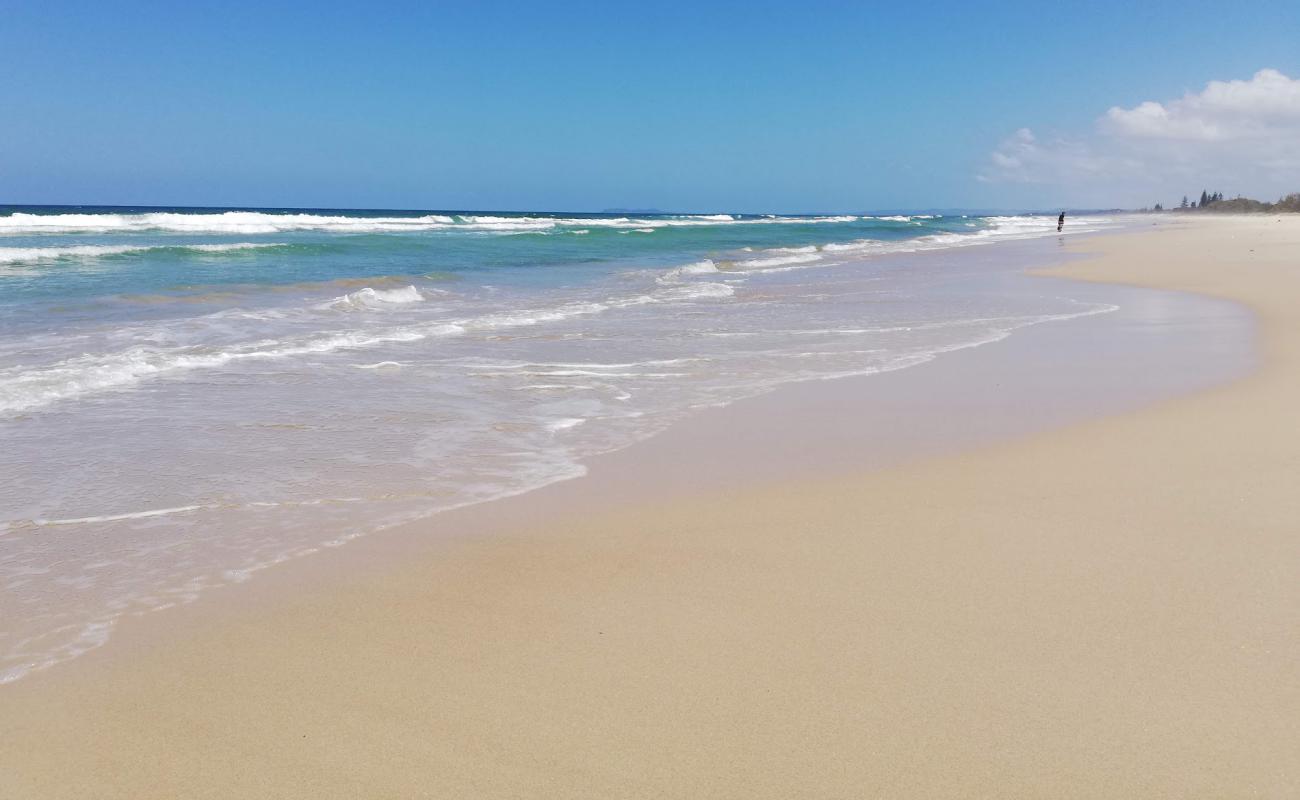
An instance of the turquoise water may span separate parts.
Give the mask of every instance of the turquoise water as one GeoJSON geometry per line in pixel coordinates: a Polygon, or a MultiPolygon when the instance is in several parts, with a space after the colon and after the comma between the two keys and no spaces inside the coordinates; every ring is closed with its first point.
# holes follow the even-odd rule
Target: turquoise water
{"type": "MultiPolygon", "coordinates": [[[[724,405],[785,383],[902,369],[1005,337],[1020,328],[1113,309],[1095,303],[1031,291],[1010,291],[996,259],[964,257],[974,245],[1057,236],[1054,217],[483,214],[466,212],[76,208],[0,208],[0,474],[0,683],[102,644],[117,620],[192,600],[208,588],[243,580],[271,565],[438,511],[515,494],[583,474],[585,458],[642,440],[701,407],[724,405]]],[[[1073,220],[1066,235],[1106,228],[1110,219],[1073,220]]]]}
{"type": "Polygon", "coordinates": [[[369,277],[409,276],[414,280],[490,280],[541,285],[581,282],[612,270],[636,266],[665,268],[681,262],[745,248],[793,247],[870,240],[892,242],[941,233],[965,233],[990,227],[988,218],[823,216],[789,217],[743,215],[585,215],[309,210],[304,211],[78,208],[0,207],[0,269],[6,280],[1,300],[12,314],[34,301],[66,306],[68,301],[111,300],[122,296],[154,294],[182,298],[243,286],[267,287],[369,277]]]}

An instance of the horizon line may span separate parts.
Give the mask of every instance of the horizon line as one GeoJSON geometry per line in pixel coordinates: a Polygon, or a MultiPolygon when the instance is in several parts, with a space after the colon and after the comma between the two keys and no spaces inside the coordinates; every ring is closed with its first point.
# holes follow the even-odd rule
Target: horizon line
{"type": "Polygon", "coordinates": [[[127,209],[154,210],[204,210],[282,212],[328,211],[468,214],[484,214],[607,215],[702,216],[721,214],[737,216],[798,216],[803,217],[848,215],[863,216],[935,213],[996,214],[1032,214],[1064,211],[1072,213],[1087,213],[1126,212],[1140,210],[1116,207],[1072,208],[1068,206],[1047,206],[1038,208],[1018,207],[1009,208],[988,207],[936,206],[916,208],[895,208],[860,210],[783,211],[667,210],[650,208],[612,207],[598,210],[546,209],[518,209],[420,208],[337,206],[224,205],[136,203],[22,203],[0,202],[0,210],[21,209],[127,209]]]}

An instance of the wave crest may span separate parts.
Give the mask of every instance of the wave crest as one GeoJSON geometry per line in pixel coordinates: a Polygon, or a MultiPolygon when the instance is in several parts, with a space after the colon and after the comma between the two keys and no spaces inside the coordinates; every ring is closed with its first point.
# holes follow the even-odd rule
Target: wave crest
{"type": "Polygon", "coordinates": [[[381,309],[393,306],[421,302],[426,298],[413,284],[402,288],[385,290],[368,287],[337,297],[323,304],[322,307],[337,310],[370,310],[381,309]]]}
{"type": "Polygon", "coordinates": [[[416,216],[365,216],[245,211],[228,211],[219,213],[192,213],[170,212],[141,213],[39,214],[20,212],[0,217],[0,235],[100,233],[115,233],[156,231],[186,233],[265,234],[309,230],[363,233],[444,230],[460,230],[509,233],[575,228],[595,228],[637,230],[700,226],[772,224],[819,224],[857,221],[857,216],[780,216],[744,217],[726,214],[704,215],[661,215],[642,217],[569,217],[538,215],[521,215],[427,214],[416,216]]]}
{"type": "Polygon", "coordinates": [[[219,253],[287,246],[277,243],[238,242],[234,243],[155,245],[83,245],[22,248],[16,247],[0,247],[0,263],[31,263],[72,259],[85,259],[134,253],[142,253],[154,251],[189,251],[199,253],[219,253]]]}

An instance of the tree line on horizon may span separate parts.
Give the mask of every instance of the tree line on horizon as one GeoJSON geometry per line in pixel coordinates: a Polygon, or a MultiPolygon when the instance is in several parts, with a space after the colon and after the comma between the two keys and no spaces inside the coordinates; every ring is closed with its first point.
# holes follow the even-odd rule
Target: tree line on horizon
{"type": "MultiPolygon", "coordinates": [[[[1226,200],[1222,192],[1209,192],[1203,190],[1198,201],[1183,195],[1180,205],[1170,211],[1207,211],[1221,213],[1255,213],[1300,212],[1300,193],[1291,193],[1272,203],[1239,196],[1226,200]]],[[[1141,211],[1160,212],[1166,210],[1161,203],[1157,203],[1152,207],[1141,211]]]]}

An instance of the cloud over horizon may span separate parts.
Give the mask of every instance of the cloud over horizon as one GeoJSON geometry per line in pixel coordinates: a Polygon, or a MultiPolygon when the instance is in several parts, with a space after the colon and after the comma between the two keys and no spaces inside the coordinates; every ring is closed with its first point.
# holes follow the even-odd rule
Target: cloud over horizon
{"type": "Polygon", "coordinates": [[[1079,135],[1061,134],[1041,137],[1028,128],[1019,129],[1001,142],[977,177],[983,183],[1036,184],[1067,197],[1109,198],[1118,203],[1170,202],[1175,197],[1205,189],[1269,199],[1300,190],[1300,82],[1274,69],[1261,69],[1248,80],[1210,81],[1204,89],[1167,102],[1146,101],[1132,108],[1113,107],[1095,121],[1094,130],[1079,135]]]}

